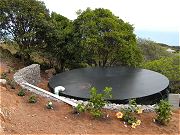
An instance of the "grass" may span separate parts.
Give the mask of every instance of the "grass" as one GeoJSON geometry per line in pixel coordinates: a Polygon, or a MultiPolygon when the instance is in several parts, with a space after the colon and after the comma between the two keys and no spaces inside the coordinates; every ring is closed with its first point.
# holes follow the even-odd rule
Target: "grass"
{"type": "MultiPolygon", "coordinates": [[[[31,57],[31,58],[33,61],[41,64],[42,63],[44,63],[48,61],[48,59],[43,56],[42,57],[42,53],[41,55],[38,51],[33,50],[33,53],[32,51],[30,55],[31,57]]],[[[16,54],[19,50],[19,46],[15,44],[0,44],[1,47],[5,50],[5,49],[9,50],[12,55],[16,54]]],[[[1,54],[0,56],[2,57],[1,54]]]]}
{"type": "Polygon", "coordinates": [[[0,44],[0,46],[4,49],[6,49],[10,51],[12,55],[13,54],[14,54],[19,51],[19,49],[18,45],[14,44],[8,44],[10,45],[6,44],[0,44]]]}

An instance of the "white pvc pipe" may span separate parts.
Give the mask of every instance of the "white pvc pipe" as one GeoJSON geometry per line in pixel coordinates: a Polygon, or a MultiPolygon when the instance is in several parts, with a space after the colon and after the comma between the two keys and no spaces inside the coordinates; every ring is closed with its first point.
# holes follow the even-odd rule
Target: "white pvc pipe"
{"type": "Polygon", "coordinates": [[[59,95],[59,92],[64,91],[66,89],[62,86],[58,86],[54,88],[54,93],[57,95],[59,95]]]}
{"type": "Polygon", "coordinates": [[[77,104],[73,102],[68,100],[64,97],[57,95],[54,94],[43,89],[38,87],[26,82],[21,83],[24,85],[26,85],[30,87],[36,89],[36,90],[51,96],[66,103],[74,107],[78,106],[77,105],[77,104]]]}

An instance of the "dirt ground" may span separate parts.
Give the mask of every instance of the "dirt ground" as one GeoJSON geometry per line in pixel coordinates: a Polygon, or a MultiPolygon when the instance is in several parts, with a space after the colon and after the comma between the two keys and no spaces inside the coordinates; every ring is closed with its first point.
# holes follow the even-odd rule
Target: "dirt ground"
{"type": "MultiPolygon", "coordinates": [[[[69,134],[95,134],[93,133],[100,134],[176,134],[180,133],[180,127],[179,129],[180,121],[180,110],[174,110],[172,118],[168,126],[160,126],[153,122],[153,119],[155,115],[154,113],[144,113],[138,116],[143,123],[135,129],[133,129],[129,126],[125,127],[122,121],[119,121],[115,116],[115,111],[104,110],[109,116],[108,118],[96,119],[92,118],[89,114],[82,114],[78,115],[73,113],[73,108],[66,104],[61,102],[53,101],[54,109],[49,110],[45,106],[49,100],[49,99],[42,97],[38,96],[37,103],[33,104],[28,103],[28,98],[32,93],[26,91],[26,95],[23,97],[16,96],[19,90],[19,86],[16,87],[16,89],[10,89],[10,86],[4,87],[0,86],[0,123],[1,121],[0,130],[0,134],[41,134],[45,133],[48,134],[52,133],[69,134]]],[[[7,63],[1,60],[0,67],[1,65],[0,72],[7,71],[10,66],[15,66],[7,63]]],[[[42,81],[39,86],[47,89],[47,83],[48,81],[45,74],[42,81]]],[[[8,74],[8,78],[12,78],[13,72],[8,74]]]]}

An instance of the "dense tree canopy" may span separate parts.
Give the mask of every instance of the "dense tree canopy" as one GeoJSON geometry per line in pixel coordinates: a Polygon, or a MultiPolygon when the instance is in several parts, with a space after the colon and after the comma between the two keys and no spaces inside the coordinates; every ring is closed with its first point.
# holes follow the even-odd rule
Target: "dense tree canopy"
{"type": "Polygon", "coordinates": [[[175,81],[180,81],[180,69],[179,62],[180,56],[175,56],[171,57],[166,57],[165,59],[165,57],[158,60],[156,60],[144,63],[143,66],[144,68],[156,71],[163,74],[169,78],[170,80],[175,81]]]}
{"type": "Polygon", "coordinates": [[[59,71],[63,71],[65,67],[65,64],[74,59],[73,56],[73,44],[71,44],[72,38],[72,21],[71,21],[67,18],[61,15],[54,12],[52,12],[51,15],[50,19],[47,23],[46,28],[44,32],[46,33],[45,39],[46,45],[47,43],[46,51],[46,55],[50,55],[51,58],[54,58],[54,62],[53,64],[59,71]],[[49,30],[48,31],[48,32],[45,31],[49,30]]]}
{"type": "Polygon", "coordinates": [[[160,73],[166,76],[167,76],[171,83],[170,84],[171,89],[173,93],[180,93],[180,66],[179,64],[180,56],[176,55],[175,55],[171,57],[164,57],[160,59],[147,62],[143,63],[141,67],[144,68],[152,70],[160,73]]]}
{"type": "Polygon", "coordinates": [[[125,22],[112,14],[112,12],[106,9],[101,9],[101,8],[93,10],[92,11],[89,7],[88,9],[81,13],[77,13],[79,14],[78,18],[74,21],[74,34],[74,43],[78,46],[81,56],[82,59],[86,61],[89,65],[102,66],[111,66],[117,64],[123,65],[136,66],[141,62],[142,58],[142,56],[137,46],[136,45],[136,37],[134,33],[133,35],[133,28],[130,24],[125,22]]]}
{"type": "Polygon", "coordinates": [[[161,46],[157,43],[153,41],[145,39],[138,38],[137,41],[138,46],[141,50],[144,56],[146,62],[147,61],[156,60],[161,58],[163,57],[167,57],[172,56],[172,54],[166,51],[167,47],[163,47],[161,46]]]}
{"type": "Polygon", "coordinates": [[[47,19],[49,17],[49,13],[45,6],[42,2],[35,0],[1,0],[0,3],[0,22],[1,34],[0,34],[3,38],[7,37],[12,39],[13,40],[18,44],[20,48],[23,53],[29,51],[30,47],[35,46],[40,44],[41,46],[44,41],[42,33],[40,33],[41,24],[43,19],[47,19]]]}

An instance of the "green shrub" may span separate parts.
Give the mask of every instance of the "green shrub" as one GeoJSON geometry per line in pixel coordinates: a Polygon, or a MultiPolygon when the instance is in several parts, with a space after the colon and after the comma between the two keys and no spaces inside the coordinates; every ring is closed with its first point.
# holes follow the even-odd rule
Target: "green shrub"
{"type": "Polygon", "coordinates": [[[91,87],[90,95],[90,99],[88,105],[87,104],[90,113],[95,117],[101,117],[103,114],[102,109],[107,103],[106,98],[110,98],[112,97],[111,90],[112,92],[112,88],[110,87],[105,87],[104,92],[99,94],[98,95],[97,90],[94,86],[92,89],[91,87]]]}
{"type": "Polygon", "coordinates": [[[1,75],[1,79],[6,79],[7,77],[7,73],[5,72],[4,71],[1,75]]]}
{"type": "Polygon", "coordinates": [[[47,101],[49,102],[46,104],[47,109],[53,109],[53,103],[51,101],[47,101]]]}
{"type": "Polygon", "coordinates": [[[30,96],[29,99],[29,103],[36,103],[37,101],[37,99],[35,95],[34,94],[30,96]]]}
{"type": "Polygon", "coordinates": [[[170,86],[169,84],[170,89],[170,92],[173,93],[180,94],[180,81],[170,81],[170,86]]]}
{"type": "Polygon", "coordinates": [[[10,67],[8,71],[8,73],[14,72],[13,73],[17,70],[14,68],[10,67]]]}
{"type": "Polygon", "coordinates": [[[102,117],[103,115],[102,109],[107,103],[106,98],[110,98],[112,97],[111,90],[112,92],[112,88],[110,87],[105,87],[104,92],[99,94],[98,95],[97,90],[94,86],[92,89],[91,87],[90,94],[90,99],[87,105],[82,104],[78,104],[77,108],[76,106],[76,111],[79,113],[87,111],[90,112],[91,115],[95,117],[102,117]]]}
{"type": "Polygon", "coordinates": [[[135,113],[139,114],[142,113],[142,109],[138,108],[137,105],[136,101],[135,99],[131,99],[129,102],[129,107],[127,108],[122,109],[121,111],[116,113],[116,117],[119,119],[121,119],[128,124],[131,125],[132,128],[136,128],[137,125],[138,127],[141,123],[141,121],[136,118],[134,114],[135,113]]]}
{"type": "Polygon", "coordinates": [[[164,125],[168,124],[170,120],[172,115],[171,110],[171,106],[168,101],[162,100],[161,100],[159,104],[158,103],[155,110],[156,112],[156,117],[155,121],[159,123],[160,124],[164,125]]]}
{"type": "Polygon", "coordinates": [[[4,48],[5,47],[0,46],[0,57],[6,60],[10,60],[8,59],[12,58],[12,54],[9,50],[4,48]]]}
{"type": "Polygon", "coordinates": [[[129,99],[129,104],[132,111],[134,111],[138,108],[137,107],[136,99],[131,99],[130,101],[129,99]]]}
{"type": "Polygon", "coordinates": [[[75,109],[76,109],[77,114],[78,113],[81,113],[86,111],[86,106],[82,103],[80,104],[78,104],[75,109]]]}
{"type": "Polygon", "coordinates": [[[143,63],[141,67],[144,68],[152,70],[160,73],[166,76],[172,81],[180,81],[180,69],[179,62],[180,56],[175,56],[173,57],[168,57],[162,58],[158,60],[151,61],[149,62],[143,63]]]}
{"type": "Polygon", "coordinates": [[[163,57],[169,57],[173,55],[173,54],[170,53],[166,51],[166,47],[162,47],[160,44],[150,40],[138,38],[137,41],[138,46],[142,52],[144,56],[145,61],[150,61],[159,59],[163,57]]]}
{"type": "Polygon", "coordinates": [[[171,57],[168,57],[162,58],[158,60],[154,60],[149,62],[146,62],[141,65],[141,68],[149,69],[160,73],[166,76],[170,80],[170,84],[171,92],[174,93],[180,93],[180,66],[179,64],[180,56],[175,56],[171,57]]]}
{"type": "Polygon", "coordinates": [[[123,116],[122,118],[123,120],[124,121],[131,125],[134,123],[136,123],[137,120],[136,117],[132,114],[132,110],[130,108],[126,108],[122,110],[123,116]]]}
{"type": "Polygon", "coordinates": [[[18,96],[25,96],[25,90],[24,89],[20,89],[18,93],[18,96]]]}
{"type": "Polygon", "coordinates": [[[15,89],[16,87],[16,82],[13,80],[7,79],[7,84],[10,85],[11,89],[15,89]]]}

